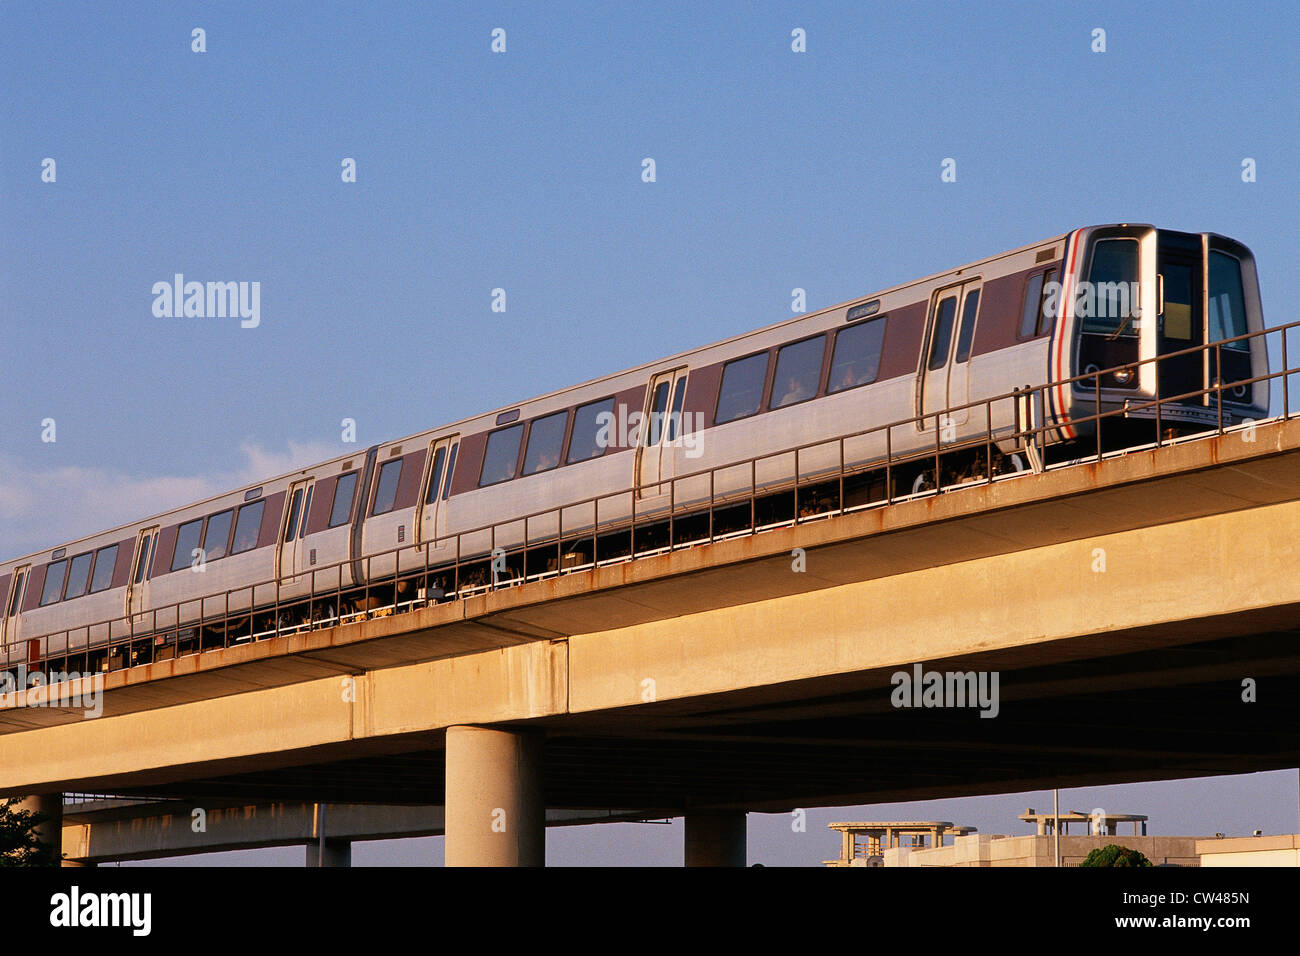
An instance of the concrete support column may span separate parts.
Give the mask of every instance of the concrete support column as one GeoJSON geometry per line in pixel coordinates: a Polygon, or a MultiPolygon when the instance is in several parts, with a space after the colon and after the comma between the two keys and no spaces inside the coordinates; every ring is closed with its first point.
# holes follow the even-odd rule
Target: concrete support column
{"type": "Polygon", "coordinates": [[[685,817],[684,859],[685,866],[743,867],[747,865],[747,839],[746,816],[745,811],[700,811],[687,813],[685,817]]]}
{"type": "Polygon", "coordinates": [[[543,735],[535,732],[470,726],[452,726],[446,731],[445,856],[446,866],[543,866],[545,862],[545,809],[542,787],[543,735]]]}
{"type": "Polygon", "coordinates": [[[306,867],[313,868],[320,866],[325,867],[351,867],[351,841],[346,839],[325,838],[322,859],[321,845],[318,841],[306,845],[305,854],[306,867]]]}
{"type": "Polygon", "coordinates": [[[16,809],[43,814],[47,819],[32,830],[40,840],[50,846],[56,859],[62,861],[63,806],[61,793],[27,796],[14,805],[16,809]]]}

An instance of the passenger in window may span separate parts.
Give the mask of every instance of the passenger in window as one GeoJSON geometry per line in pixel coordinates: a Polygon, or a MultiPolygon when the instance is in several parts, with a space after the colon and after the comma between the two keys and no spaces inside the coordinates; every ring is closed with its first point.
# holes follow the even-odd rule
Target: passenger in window
{"type": "Polygon", "coordinates": [[[778,403],[778,408],[804,400],[812,395],[807,383],[800,380],[798,376],[791,375],[788,380],[786,391],[778,403]]]}
{"type": "Polygon", "coordinates": [[[832,386],[832,390],[840,390],[850,388],[860,383],[858,378],[853,371],[853,365],[849,364],[844,367],[841,375],[839,381],[832,386]]]}

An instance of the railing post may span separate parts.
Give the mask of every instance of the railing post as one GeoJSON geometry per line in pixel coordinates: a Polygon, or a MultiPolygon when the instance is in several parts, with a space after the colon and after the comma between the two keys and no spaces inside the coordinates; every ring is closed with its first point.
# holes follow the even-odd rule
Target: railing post
{"type": "Polygon", "coordinates": [[[1223,372],[1221,362],[1221,347],[1220,343],[1215,343],[1215,365],[1216,373],[1215,377],[1216,387],[1218,430],[1218,434],[1223,435],[1223,419],[1222,396],[1223,388],[1224,384],[1223,379],[1223,372]]]}
{"type": "Polygon", "coordinates": [[[886,505],[892,504],[892,425],[886,425],[886,505]]]}
{"type": "Polygon", "coordinates": [[[1100,407],[1100,371],[1094,375],[1095,405],[1095,423],[1097,454],[1098,463],[1102,460],[1102,440],[1101,433],[1102,423],[1100,407]]]}

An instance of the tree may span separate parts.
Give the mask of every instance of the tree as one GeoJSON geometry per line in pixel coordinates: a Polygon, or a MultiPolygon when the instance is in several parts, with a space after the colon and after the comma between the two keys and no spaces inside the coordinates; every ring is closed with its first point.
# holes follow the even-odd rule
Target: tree
{"type": "Polygon", "coordinates": [[[1111,844],[1103,848],[1092,850],[1080,865],[1084,867],[1152,867],[1153,865],[1142,853],[1122,846],[1111,844]]]}
{"type": "Polygon", "coordinates": [[[17,806],[20,798],[8,798],[0,802],[0,867],[56,866],[58,862],[52,848],[38,837],[35,828],[48,819],[47,815],[34,811],[24,810],[17,806]]]}

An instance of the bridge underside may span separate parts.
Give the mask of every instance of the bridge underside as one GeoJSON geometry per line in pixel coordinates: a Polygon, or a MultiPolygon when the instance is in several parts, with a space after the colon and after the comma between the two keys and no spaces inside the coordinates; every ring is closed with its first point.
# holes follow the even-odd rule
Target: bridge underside
{"type": "MultiPolygon", "coordinates": [[[[980,718],[978,708],[894,708],[889,684],[860,688],[814,697],[798,696],[747,704],[703,701],[691,708],[646,706],[593,716],[520,722],[546,730],[544,776],[547,807],[591,808],[634,806],[672,812],[696,806],[778,810],[800,806],[835,806],[1261,771],[1300,766],[1300,629],[1156,648],[1117,656],[1019,668],[1002,657],[976,657],[926,662],[924,670],[1000,670],[997,718],[980,718]],[[1243,701],[1246,678],[1254,681],[1253,702],[1243,701]]],[[[143,788],[148,794],[196,799],[321,800],[342,803],[441,803],[445,787],[442,742],[438,735],[406,741],[419,750],[193,779],[181,783],[143,788]]]]}

